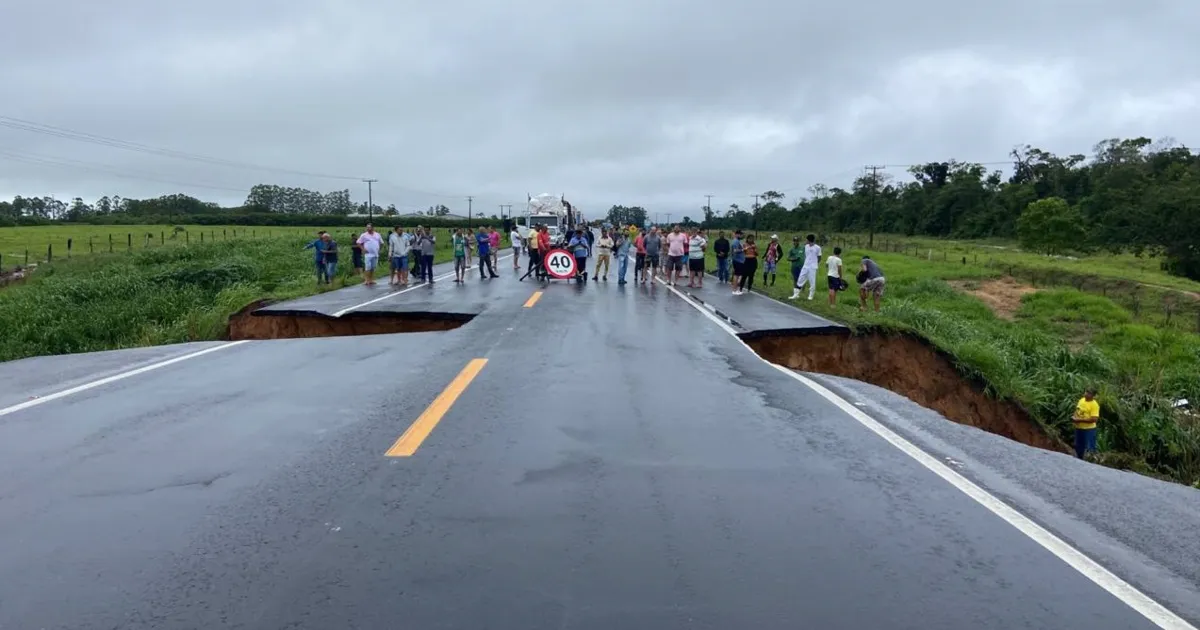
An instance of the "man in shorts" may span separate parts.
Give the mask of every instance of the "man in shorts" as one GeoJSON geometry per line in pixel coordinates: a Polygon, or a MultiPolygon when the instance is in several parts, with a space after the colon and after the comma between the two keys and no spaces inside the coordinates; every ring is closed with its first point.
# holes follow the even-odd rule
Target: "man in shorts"
{"type": "Polygon", "coordinates": [[[868,256],[863,256],[859,276],[863,278],[860,285],[860,311],[865,311],[868,293],[872,295],[875,311],[879,313],[881,301],[885,291],[886,279],[879,266],[868,256]]]}
{"type": "Polygon", "coordinates": [[[366,224],[366,231],[359,236],[356,242],[362,247],[365,279],[364,284],[371,286],[375,285],[374,275],[378,264],[379,255],[382,244],[382,237],[379,233],[375,231],[372,224],[366,224]]]}
{"type": "Polygon", "coordinates": [[[408,285],[408,262],[411,249],[411,238],[398,225],[388,237],[388,248],[391,270],[390,285],[408,285]]]}
{"type": "Polygon", "coordinates": [[[495,227],[489,226],[488,231],[488,235],[490,250],[491,264],[490,269],[494,276],[494,271],[498,264],[498,253],[500,248],[501,236],[495,227]]]}
{"type": "Polygon", "coordinates": [[[680,225],[674,225],[671,232],[667,237],[668,248],[668,265],[666,270],[667,280],[669,285],[673,286],[678,282],[683,270],[683,262],[686,251],[685,244],[688,240],[688,236],[680,231],[680,225]]]}
{"type": "Polygon", "coordinates": [[[645,257],[647,277],[652,278],[658,271],[660,267],[660,257],[664,255],[666,250],[662,246],[662,239],[658,232],[658,227],[653,227],[645,238],[645,245],[646,257],[645,257]]]}
{"type": "Polygon", "coordinates": [[[843,262],[840,256],[842,252],[841,247],[835,247],[833,251],[833,255],[826,259],[827,271],[828,293],[829,303],[831,307],[836,307],[836,300],[837,292],[844,290],[848,285],[843,277],[843,262]]]}

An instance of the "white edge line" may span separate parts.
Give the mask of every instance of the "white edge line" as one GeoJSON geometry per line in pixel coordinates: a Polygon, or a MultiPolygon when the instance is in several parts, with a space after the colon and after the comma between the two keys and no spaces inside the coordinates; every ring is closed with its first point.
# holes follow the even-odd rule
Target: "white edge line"
{"type": "MultiPolygon", "coordinates": [[[[409,291],[415,290],[427,286],[423,283],[401,290],[392,292],[357,305],[351,306],[336,312],[331,316],[336,318],[363,307],[400,295],[409,291]]],[[[435,282],[455,275],[456,271],[452,271],[434,278],[435,282]]],[[[511,258],[514,254],[509,254],[497,258],[497,262],[511,258]]]]}
{"type": "Polygon", "coordinates": [[[666,288],[674,293],[737,340],[755,357],[779,371],[805,385],[905,454],[991,512],[1157,626],[1165,630],[1198,630],[1194,626],[1113,573],[1068,543],[885,426],[830,390],[799,373],[769,361],[759,355],[737,335],[735,330],[672,287],[663,283],[666,288]]]}
{"type": "Polygon", "coordinates": [[[60,391],[14,405],[0,410],[0,417],[91,389],[187,360],[249,342],[249,340],[241,340],[223,344],[169,359],[79,385],[75,387],[60,391]]]}

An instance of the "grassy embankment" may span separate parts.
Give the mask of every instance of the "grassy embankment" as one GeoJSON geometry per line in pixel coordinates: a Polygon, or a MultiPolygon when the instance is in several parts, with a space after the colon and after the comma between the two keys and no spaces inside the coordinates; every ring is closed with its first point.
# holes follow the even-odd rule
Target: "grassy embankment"
{"type": "MultiPolygon", "coordinates": [[[[1010,244],[988,247],[975,244],[876,236],[877,250],[887,245],[893,252],[871,251],[849,244],[859,242],[857,237],[841,238],[850,286],[835,309],[828,307],[824,267],[820,270],[817,299],[792,302],[788,263],[780,263],[778,281],[764,293],[860,329],[912,333],[955,356],[961,372],[987,382],[990,395],[1021,402],[1043,426],[1070,441],[1072,407],[1085,387],[1097,386],[1103,410],[1099,442],[1101,463],[1200,485],[1200,420],[1173,410],[1171,404],[1180,397],[1200,402],[1200,335],[1194,334],[1195,318],[1167,317],[1162,309],[1145,307],[1159,298],[1195,302],[1195,296],[1177,293],[1200,291],[1200,284],[1160,272],[1156,261],[1126,256],[1096,255],[1073,260],[1048,258],[1018,251],[1010,244]],[[855,274],[863,253],[868,253],[878,262],[889,280],[882,313],[858,312],[855,274]],[[1176,290],[1143,288],[1132,304],[1123,289],[1133,282],[1176,290]],[[907,254],[895,252],[899,241],[910,244],[907,254]],[[1038,279],[1037,289],[1027,282],[1038,279]]],[[[785,247],[790,247],[790,234],[780,234],[785,247]]],[[[765,253],[766,238],[760,240],[760,254],[765,253]]]]}
{"type": "MultiPolygon", "coordinates": [[[[289,235],[199,242],[184,246],[153,246],[128,253],[91,255],[44,264],[25,282],[0,289],[0,361],[33,356],[104,350],[191,341],[219,339],[225,332],[228,316],[256,300],[295,298],[360,282],[352,270],[348,238],[340,241],[339,277],[330,286],[316,285],[312,251],[301,249],[317,228],[308,228],[289,235]]],[[[437,262],[451,259],[450,240],[439,236],[437,262]]],[[[382,263],[378,274],[385,283],[389,268],[382,263]]],[[[0,229],[0,239],[10,228],[0,229]]]]}

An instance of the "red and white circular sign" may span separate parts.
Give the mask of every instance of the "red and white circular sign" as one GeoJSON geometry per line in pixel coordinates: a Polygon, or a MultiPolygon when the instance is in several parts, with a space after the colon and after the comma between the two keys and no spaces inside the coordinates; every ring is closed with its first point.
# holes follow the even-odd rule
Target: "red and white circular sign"
{"type": "Polygon", "coordinates": [[[544,259],[544,266],[548,274],[557,279],[569,279],[574,277],[577,272],[576,262],[574,257],[567,250],[561,249],[553,249],[548,252],[544,259]]]}

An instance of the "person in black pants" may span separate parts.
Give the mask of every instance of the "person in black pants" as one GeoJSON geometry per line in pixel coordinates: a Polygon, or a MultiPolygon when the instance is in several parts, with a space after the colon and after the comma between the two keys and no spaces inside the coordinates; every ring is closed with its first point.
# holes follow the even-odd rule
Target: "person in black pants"
{"type": "Polygon", "coordinates": [[[745,260],[743,264],[744,270],[744,274],[740,277],[739,286],[739,291],[752,291],[754,278],[758,267],[758,253],[753,233],[746,236],[746,241],[744,248],[745,260]]]}

